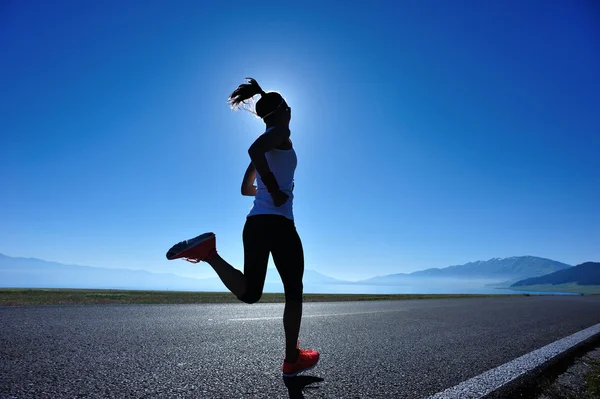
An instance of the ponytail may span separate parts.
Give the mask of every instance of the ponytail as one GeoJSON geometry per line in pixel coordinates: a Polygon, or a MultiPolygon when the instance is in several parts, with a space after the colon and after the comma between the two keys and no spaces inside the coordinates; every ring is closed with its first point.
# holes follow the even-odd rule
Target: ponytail
{"type": "Polygon", "coordinates": [[[237,110],[241,108],[251,112],[261,118],[265,118],[271,114],[280,106],[284,103],[283,97],[277,92],[265,92],[260,86],[254,78],[246,78],[247,82],[238,86],[231,94],[228,99],[228,102],[233,110],[237,110]],[[261,99],[254,102],[254,96],[261,94],[261,99]]]}
{"type": "Polygon", "coordinates": [[[262,96],[266,94],[263,90],[259,85],[255,79],[251,78],[246,78],[247,82],[238,86],[231,94],[228,99],[228,103],[229,103],[232,109],[236,110],[240,108],[249,108],[250,111],[254,112],[252,109],[253,97],[259,94],[262,96]]]}

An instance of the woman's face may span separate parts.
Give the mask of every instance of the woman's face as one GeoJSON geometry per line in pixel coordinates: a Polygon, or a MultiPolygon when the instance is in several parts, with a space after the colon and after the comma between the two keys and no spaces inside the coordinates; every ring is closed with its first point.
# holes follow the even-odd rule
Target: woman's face
{"type": "Polygon", "coordinates": [[[291,107],[288,106],[287,103],[284,103],[282,107],[283,109],[283,115],[282,117],[284,121],[285,121],[288,125],[291,120],[291,107]]]}

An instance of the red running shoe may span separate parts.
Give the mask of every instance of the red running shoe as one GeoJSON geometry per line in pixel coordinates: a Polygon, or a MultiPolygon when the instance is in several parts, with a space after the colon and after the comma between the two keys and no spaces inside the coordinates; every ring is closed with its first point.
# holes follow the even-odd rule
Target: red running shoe
{"type": "Polygon", "coordinates": [[[166,255],[167,259],[172,260],[181,258],[192,263],[197,263],[201,261],[205,261],[213,255],[216,251],[216,237],[214,233],[210,232],[196,237],[192,239],[179,242],[169,249],[166,255]]]}
{"type": "Polygon", "coordinates": [[[300,373],[311,369],[316,366],[319,360],[320,355],[317,351],[311,350],[304,350],[298,349],[298,357],[295,363],[286,361],[285,357],[282,367],[282,373],[283,377],[295,377],[300,373]]]}

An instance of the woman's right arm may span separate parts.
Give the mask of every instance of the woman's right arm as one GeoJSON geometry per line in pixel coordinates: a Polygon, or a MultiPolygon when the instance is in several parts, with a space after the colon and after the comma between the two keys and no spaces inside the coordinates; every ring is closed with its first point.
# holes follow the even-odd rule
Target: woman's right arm
{"type": "Polygon", "coordinates": [[[256,179],[256,169],[251,161],[244,175],[241,188],[241,192],[243,196],[256,196],[256,191],[257,187],[253,184],[256,179]]]}
{"type": "Polygon", "coordinates": [[[252,162],[271,196],[276,207],[283,205],[290,197],[281,190],[275,177],[269,167],[265,153],[281,144],[284,140],[288,140],[290,136],[290,131],[286,128],[276,127],[261,135],[250,147],[248,152],[252,162]]]}

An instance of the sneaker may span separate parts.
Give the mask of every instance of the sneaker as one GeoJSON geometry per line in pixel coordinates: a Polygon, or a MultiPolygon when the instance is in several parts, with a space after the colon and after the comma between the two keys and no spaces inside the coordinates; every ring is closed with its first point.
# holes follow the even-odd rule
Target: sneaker
{"type": "Polygon", "coordinates": [[[316,366],[319,360],[320,355],[317,351],[311,350],[303,350],[299,349],[298,357],[295,363],[287,362],[284,357],[284,361],[282,367],[282,373],[283,377],[295,377],[300,373],[311,369],[316,366]]]}
{"type": "Polygon", "coordinates": [[[304,350],[302,349],[300,349],[300,339],[298,339],[297,342],[296,349],[300,352],[308,353],[315,352],[317,352],[311,349],[304,350]]]}
{"type": "Polygon", "coordinates": [[[297,342],[296,349],[297,349],[301,352],[309,352],[307,353],[313,352],[317,352],[311,349],[307,349],[307,350],[300,349],[300,339],[298,339],[297,342]]]}
{"type": "Polygon", "coordinates": [[[166,255],[167,259],[172,260],[181,258],[192,263],[196,263],[206,260],[216,252],[216,237],[214,233],[210,232],[198,236],[192,239],[179,242],[169,249],[166,255]]]}

